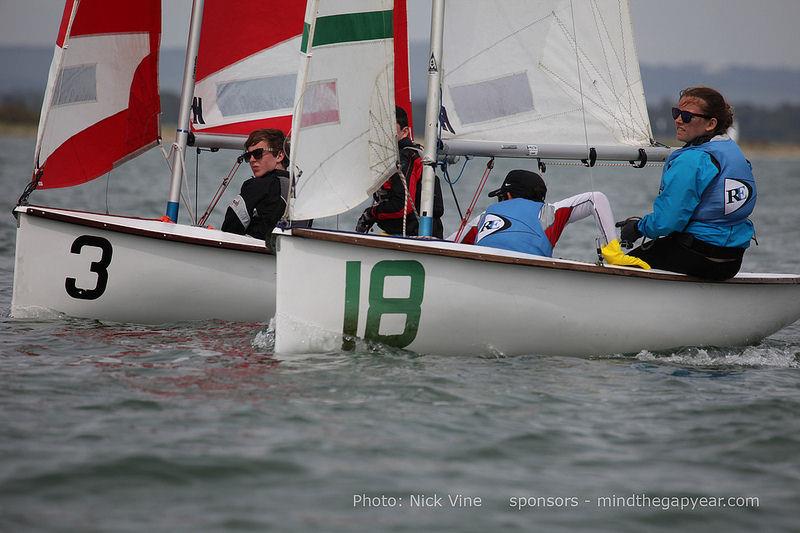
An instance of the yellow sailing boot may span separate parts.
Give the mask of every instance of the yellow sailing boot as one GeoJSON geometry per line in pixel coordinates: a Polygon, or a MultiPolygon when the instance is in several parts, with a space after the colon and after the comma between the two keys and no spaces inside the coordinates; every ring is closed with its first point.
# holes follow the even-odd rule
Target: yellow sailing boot
{"type": "Polygon", "coordinates": [[[646,270],[651,269],[650,265],[641,259],[623,253],[618,239],[614,239],[605,246],[601,248],[601,252],[604,259],[608,264],[624,266],[636,266],[646,270]]]}

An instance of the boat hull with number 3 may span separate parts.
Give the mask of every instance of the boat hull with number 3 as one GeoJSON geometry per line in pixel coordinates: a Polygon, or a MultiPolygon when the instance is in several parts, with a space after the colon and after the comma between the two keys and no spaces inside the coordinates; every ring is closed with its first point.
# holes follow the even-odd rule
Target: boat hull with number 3
{"type": "Polygon", "coordinates": [[[237,321],[266,321],[274,312],[275,276],[275,258],[261,242],[251,238],[208,229],[151,220],[29,206],[15,208],[18,226],[15,272],[11,313],[16,318],[53,318],[61,315],[148,324],[219,318],[237,321]]]}

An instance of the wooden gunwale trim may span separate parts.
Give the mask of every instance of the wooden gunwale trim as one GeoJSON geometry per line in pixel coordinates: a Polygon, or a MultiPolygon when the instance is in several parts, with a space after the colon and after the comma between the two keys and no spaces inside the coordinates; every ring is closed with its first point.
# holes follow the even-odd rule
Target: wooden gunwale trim
{"type": "MultiPolygon", "coordinates": [[[[414,241],[408,238],[386,236],[376,239],[355,234],[343,233],[328,230],[295,228],[291,230],[293,236],[331,242],[338,242],[366,247],[417,253],[478,261],[555,269],[596,273],[606,275],[631,277],[681,282],[720,284],[728,284],[791,285],[800,284],[800,277],[766,278],[737,278],[721,282],[703,280],[685,275],[638,270],[613,268],[585,263],[563,263],[546,259],[509,257],[487,253],[446,249],[437,247],[419,246],[404,241],[414,241]]],[[[476,251],[481,247],[475,247],[476,251]]]]}
{"type": "MultiPolygon", "coordinates": [[[[154,239],[216,248],[227,249],[259,254],[274,255],[265,245],[251,245],[204,239],[193,237],[140,228],[135,228],[121,224],[85,219],[78,215],[79,211],[74,211],[76,215],[50,212],[33,206],[27,206],[27,215],[65,223],[108,231],[139,236],[154,239]]],[[[96,213],[84,212],[86,213],[112,217],[142,220],[152,220],[136,217],[126,217],[96,213]]],[[[64,211],[73,211],[64,209],[58,208],[64,211]]]]}

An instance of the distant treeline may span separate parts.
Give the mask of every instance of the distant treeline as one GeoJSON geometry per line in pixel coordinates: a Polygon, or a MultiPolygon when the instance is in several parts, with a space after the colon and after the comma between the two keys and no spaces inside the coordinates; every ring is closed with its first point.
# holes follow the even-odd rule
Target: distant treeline
{"type": "MultiPolygon", "coordinates": [[[[763,107],[750,104],[741,104],[734,106],[734,113],[740,141],[748,143],[769,144],[800,144],[800,105],[786,104],[775,107],[763,107]]],[[[656,140],[672,145],[676,145],[674,123],[671,115],[671,109],[675,103],[670,100],[665,100],[658,104],[648,106],[648,111],[654,136],[656,140]]],[[[425,109],[424,104],[414,103],[413,110],[415,135],[421,137],[424,133],[424,125],[425,109]]]]}
{"type": "Polygon", "coordinates": [[[17,125],[37,124],[41,108],[42,95],[13,95],[0,97],[0,122],[8,124],[17,125]]]}
{"type": "MultiPolygon", "coordinates": [[[[786,104],[776,107],[762,107],[751,104],[733,105],[735,122],[738,132],[740,141],[751,143],[768,144],[800,144],[800,105],[786,104]]],[[[671,108],[675,105],[673,101],[665,100],[659,104],[647,106],[654,135],[658,140],[673,139],[675,133],[673,120],[671,116],[671,108]]]]}
{"type": "MultiPolygon", "coordinates": [[[[734,108],[740,140],[749,143],[778,144],[800,144],[800,105],[790,104],[774,107],[763,107],[751,104],[738,104],[734,108]]],[[[0,96],[0,123],[19,125],[37,125],[41,107],[42,95],[29,94],[23,94],[0,96]]],[[[668,99],[657,104],[649,106],[648,110],[655,139],[665,142],[674,138],[674,127],[670,111],[674,103],[668,99]]],[[[179,98],[177,94],[165,93],[161,96],[162,104],[162,122],[173,122],[177,119],[179,98]]],[[[425,110],[424,104],[417,103],[413,105],[414,128],[417,136],[423,136],[425,110]]]]}

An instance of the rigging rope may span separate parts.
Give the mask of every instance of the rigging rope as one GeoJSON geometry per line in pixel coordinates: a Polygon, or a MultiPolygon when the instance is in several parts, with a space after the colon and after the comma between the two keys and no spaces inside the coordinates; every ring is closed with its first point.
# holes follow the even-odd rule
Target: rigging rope
{"type": "Polygon", "coordinates": [[[486,168],[472,199],[464,217],[462,217],[454,242],[460,242],[462,235],[462,233],[474,209],[491,172],[494,166],[494,157],[491,157],[487,163],[486,168]]]}
{"type": "MultiPolygon", "coordinates": [[[[576,63],[576,72],[580,97],[580,102],[581,114],[583,125],[586,150],[588,155],[590,149],[588,135],[588,129],[586,117],[586,113],[580,65],[580,59],[578,45],[578,37],[576,29],[574,5],[572,0],[570,0],[570,6],[576,63]]],[[[595,203],[594,194],[595,191],[593,169],[594,163],[588,165],[590,190],[592,197],[592,202],[595,203]]],[[[602,235],[603,231],[596,213],[594,218],[598,235],[602,235]]],[[[599,245],[600,237],[596,237],[595,240],[599,262],[603,261],[599,245]]]]}
{"type": "MultiPolygon", "coordinates": [[[[397,168],[397,172],[399,176],[404,189],[403,215],[402,230],[402,236],[405,237],[407,236],[407,218],[408,204],[410,200],[410,196],[405,176],[401,170],[398,161],[397,168]]],[[[415,215],[416,213],[416,209],[414,209],[415,215]]]]}
{"type": "Polygon", "coordinates": [[[32,179],[26,186],[23,192],[19,198],[17,202],[17,206],[23,205],[27,205],[27,200],[29,196],[38,186],[40,177],[41,177],[42,173],[41,169],[37,169],[32,179]]]}
{"type": "Polygon", "coordinates": [[[216,192],[210,201],[209,205],[197,224],[200,226],[205,226],[206,222],[230,183],[241,164],[237,158],[228,174],[222,180],[216,192]]]}
{"type": "Polygon", "coordinates": [[[445,178],[449,186],[454,199],[454,202],[457,208],[459,215],[460,219],[463,219],[463,214],[459,204],[457,196],[454,189],[454,184],[460,180],[469,158],[466,158],[461,170],[458,176],[454,181],[450,179],[448,168],[448,165],[446,160],[442,163],[442,167],[445,178]]]}

